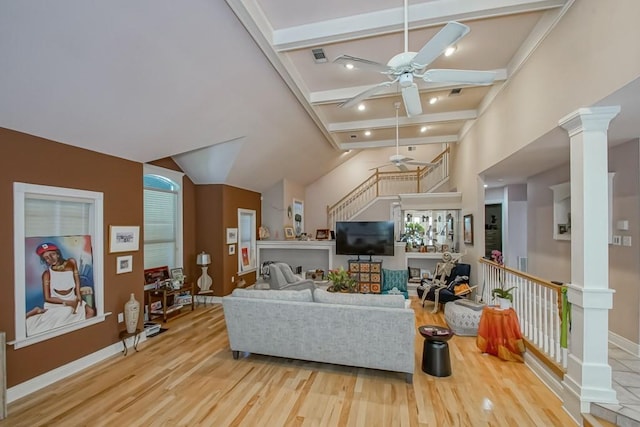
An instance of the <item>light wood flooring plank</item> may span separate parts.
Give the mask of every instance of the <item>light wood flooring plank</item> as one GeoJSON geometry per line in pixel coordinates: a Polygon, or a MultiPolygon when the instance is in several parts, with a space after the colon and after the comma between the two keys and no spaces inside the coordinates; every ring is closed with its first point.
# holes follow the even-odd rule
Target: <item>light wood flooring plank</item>
{"type": "MultiPolygon", "coordinates": [[[[116,355],[82,372],[10,404],[8,418],[0,422],[0,426],[320,426],[408,426],[569,426],[576,425],[562,409],[560,400],[524,365],[480,354],[475,345],[475,337],[455,337],[449,341],[453,375],[446,378],[431,377],[421,371],[423,337],[416,333],[415,348],[416,371],[413,384],[406,384],[404,374],[256,355],[242,354],[239,360],[234,360],[230,351],[221,304],[208,305],[168,323],[168,331],[141,344],[138,353],[130,351],[128,356],[116,355]]],[[[414,299],[411,304],[416,313],[416,326],[426,324],[445,324],[442,313],[432,314],[414,299]]]]}

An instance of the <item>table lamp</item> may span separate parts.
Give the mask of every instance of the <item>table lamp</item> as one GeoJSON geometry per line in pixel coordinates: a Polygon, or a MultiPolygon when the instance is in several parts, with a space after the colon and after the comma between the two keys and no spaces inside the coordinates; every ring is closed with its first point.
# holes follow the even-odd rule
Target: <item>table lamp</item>
{"type": "Polygon", "coordinates": [[[201,291],[208,291],[212,284],[212,279],[207,273],[208,265],[211,264],[211,256],[203,251],[197,255],[196,264],[200,266],[202,270],[201,276],[197,279],[197,284],[201,291]]]}

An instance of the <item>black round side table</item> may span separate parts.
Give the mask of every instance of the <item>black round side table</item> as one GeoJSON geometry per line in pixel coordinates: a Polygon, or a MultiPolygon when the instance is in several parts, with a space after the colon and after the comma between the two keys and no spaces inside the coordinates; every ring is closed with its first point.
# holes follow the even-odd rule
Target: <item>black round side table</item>
{"type": "Polygon", "coordinates": [[[425,325],[419,327],[419,333],[425,338],[423,347],[422,370],[427,374],[438,377],[446,377],[452,374],[448,344],[447,342],[454,334],[452,330],[445,327],[434,325],[425,325]]]}

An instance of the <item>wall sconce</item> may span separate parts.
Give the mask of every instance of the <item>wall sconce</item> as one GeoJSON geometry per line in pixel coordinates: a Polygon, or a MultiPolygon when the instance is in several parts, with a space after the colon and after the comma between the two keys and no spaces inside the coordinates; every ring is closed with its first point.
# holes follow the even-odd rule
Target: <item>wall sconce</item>
{"type": "Polygon", "coordinates": [[[201,291],[205,291],[209,290],[212,284],[212,279],[207,273],[208,265],[211,264],[211,256],[203,251],[197,255],[196,260],[196,264],[201,267],[202,271],[201,276],[197,279],[197,284],[201,291]]]}
{"type": "Polygon", "coordinates": [[[406,215],[406,222],[411,222],[412,218],[412,214],[408,213],[406,215]]]}

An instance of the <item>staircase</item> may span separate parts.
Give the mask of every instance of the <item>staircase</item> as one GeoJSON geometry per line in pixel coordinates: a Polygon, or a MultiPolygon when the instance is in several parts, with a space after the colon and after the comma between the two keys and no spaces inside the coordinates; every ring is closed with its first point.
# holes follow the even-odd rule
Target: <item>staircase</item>
{"type": "Polygon", "coordinates": [[[349,220],[365,209],[379,197],[390,196],[395,196],[399,194],[416,193],[428,193],[434,191],[449,179],[449,160],[450,150],[448,148],[430,162],[434,165],[412,171],[376,172],[335,204],[327,208],[327,224],[330,229],[335,229],[335,222],[349,220]]]}

